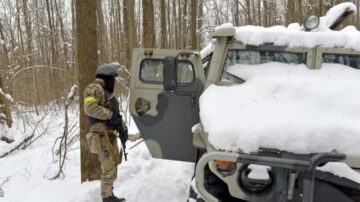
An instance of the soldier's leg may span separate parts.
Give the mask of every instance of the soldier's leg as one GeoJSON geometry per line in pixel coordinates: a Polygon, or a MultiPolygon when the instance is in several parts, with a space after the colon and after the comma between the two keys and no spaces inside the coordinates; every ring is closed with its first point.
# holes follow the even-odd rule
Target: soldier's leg
{"type": "Polygon", "coordinates": [[[112,196],[112,190],[113,184],[116,179],[117,173],[117,167],[111,156],[110,152],[107,148],[103,146],[102,150],[98,154],[102,172],[101,173],[101,195],[104,199],[105,198],[112,196]]]}

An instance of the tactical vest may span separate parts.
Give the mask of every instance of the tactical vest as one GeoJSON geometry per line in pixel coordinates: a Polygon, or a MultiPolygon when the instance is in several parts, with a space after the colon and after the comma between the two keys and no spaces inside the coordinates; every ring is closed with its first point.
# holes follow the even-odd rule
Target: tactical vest
{"type": "MultiPolygon", "coordinates": [[[[119,103],[115,96],[111,93],[110,93],[106,90],[104,90],[105,94],[105,107],[109,109],[114,113],[116,114],[120,114],[119,109],[119,103]]],[[[104,122],[104,120],[102,120],[92,117],[88,116],[88,121],[90,125],[90,126],[99,122],[104,122]]],[[[107,130],[112,130],[116,129],[116,125],[111,124],[111,121],[110,120],[106,121],[107,130]]],[[[122,124],[121,122],[119,123],[122,124]]],[[[119,116],[121,117],[121,115],[119,116]]],[[[121,118],[119,119],[121,120],[121,118]]]]}

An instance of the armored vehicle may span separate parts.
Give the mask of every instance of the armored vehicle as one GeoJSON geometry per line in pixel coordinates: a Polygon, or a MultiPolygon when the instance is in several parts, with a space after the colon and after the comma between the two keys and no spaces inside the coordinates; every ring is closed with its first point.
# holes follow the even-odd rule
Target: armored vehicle
{"type": "MultiPolygon", "coordinates": [[[[200,119],[199,98],[209,86],[220,86],[229,87],[246,83],[245,79],[241,78],[227,71],[228,66],[234,64],[241,65],[250,64],[254,65],[267,63],[302,64],[311,70],[321,69],[323,63],[341,64],[360,71],[360,31],[354,30],[350,35],[345,31],[320,30],[321,19],[313,16],[304,21],[304,26],[265,28],[248,26],[236,28],[229,25],[219,26],[212,34],[212,40],[208,46],[200,52],[188,50],[139,49],[134,49],[132,63],[130,112],[136,124],[139,129],[152,156],[157,158],[193,162],[197,163],[192,193],[198,201],[304,201],[308,202],[315,201],[360,201],[360,186],[359,181],[334,173],[317,169],[324,164],[337,161],[345,163],[352,168],[351,172],[356,173],[360,166],[360,158],[355,155],[349,155],[333,150],[319,152],[299,153],[271,147],[259,147],[257,151],[245,152],[240,148],[236,151],[216,147],[209,140],[209,134],[200,119]],[[252,171],[258,171],[266,177],[253,177],[249,176],[252,171]]],[[[335,29],[348,14],[353,12],[352,7],[348,5],[337,17],[335,21],[326,24],[327,29],[335,29]]],[[[269,136],[273,131],[268,131],[269,136]]]]}

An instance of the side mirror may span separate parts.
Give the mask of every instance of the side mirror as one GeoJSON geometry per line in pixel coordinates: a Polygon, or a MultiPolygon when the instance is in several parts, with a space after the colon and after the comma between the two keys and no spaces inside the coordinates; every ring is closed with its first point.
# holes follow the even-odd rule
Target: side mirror
{"type": "Polygon", "coordinates": [[[163,81],[164,88],[165,90],[173,92],[176,90],[177,84],[177,59],[176,57],[168,56],[164,58],[164,70],[163,74],[164,82],[163,81]]]}

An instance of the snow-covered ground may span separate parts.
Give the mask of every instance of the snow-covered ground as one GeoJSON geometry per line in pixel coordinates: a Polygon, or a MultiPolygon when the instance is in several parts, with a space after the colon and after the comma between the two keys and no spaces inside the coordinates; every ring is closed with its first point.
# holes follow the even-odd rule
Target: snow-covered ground
{"type": "MultiPolygon", "coordinates": [[[[65,165],[65,179],[49,180],[56,174],[59,165],[53,161],[52,152],[53,144],[56,138],[62,135],[63,129],[63,111],[56,112],[51,112],[38,127],[35,136],[45,130],[47,124],[49,123],[48,129],[41,138],[24,150],[17,151],[4,158],[0,158],[0,188],[4,193],[4,197],[0,197],[0,202],[37,202],[41,201],[64,202],[69,201],[97,202],[101,201],[100,194],[100,185],[99,181],[80,183],[80,156],[79,143],[74,144],[70,149],[65,165]]],[[[114,185],[114,193],[119,196],[126,198],[128,202],[141,202],[145,201],[150,202],[181,202],[186,201],[190,184],[194,169],[194,164],[181,162],[152,159],[144,143],[142,143],[128,152],[128,161],[121,164],[118,168],[118,177],[114,185]]],[[[26,125],[26,132],[24,132],[23,124],[20,118],[14,115],[15,124],[9,132],[9,136],[15,137],[16,142],[9,144],[0,141],[0,155],[7,151],[19,142],[25,137],[31,134],[31,129],[42,116],[37,117],[32,114],[28,114],[28,118],[29,125],[26,125]]],[[[78,114],[77,110],[72,110],[70,114],[70,123],[75,123],[78,119],[78,114]]],[[[137,129],[133,123],[130,127],[130,133],[136,133],[137,129]]],[[[135,143],[128,143],[128,148],[135,143]]]]}

